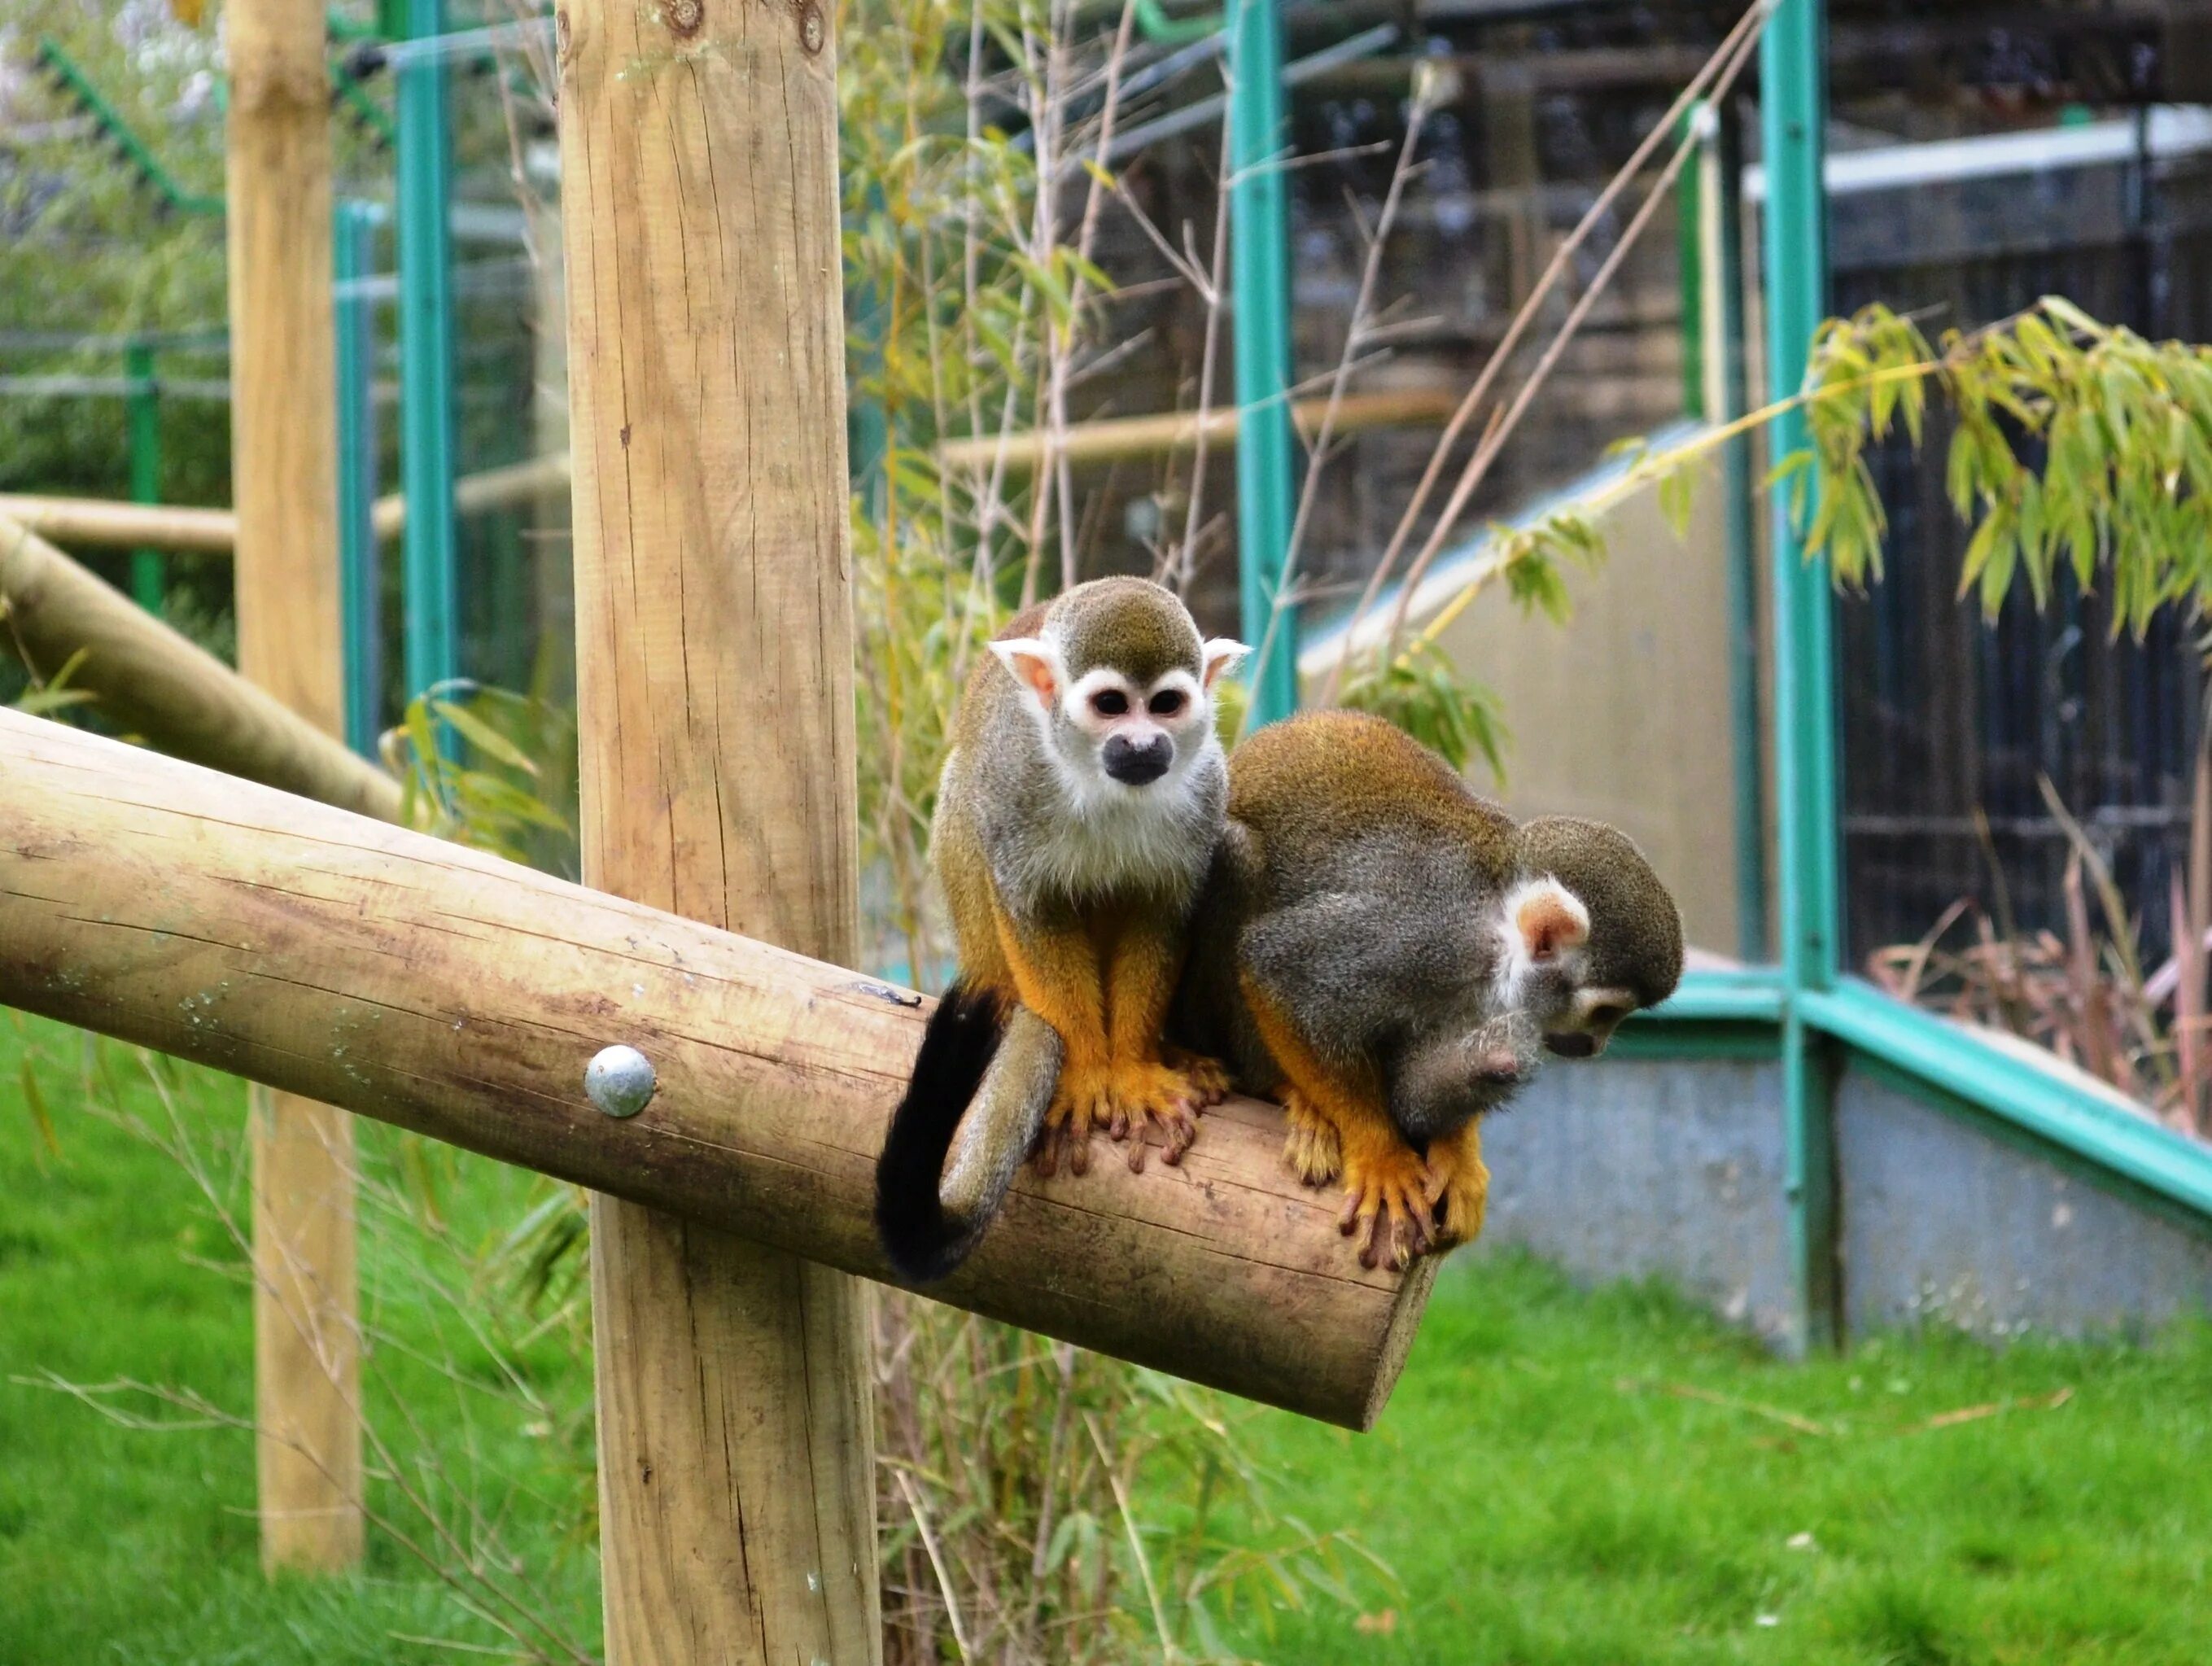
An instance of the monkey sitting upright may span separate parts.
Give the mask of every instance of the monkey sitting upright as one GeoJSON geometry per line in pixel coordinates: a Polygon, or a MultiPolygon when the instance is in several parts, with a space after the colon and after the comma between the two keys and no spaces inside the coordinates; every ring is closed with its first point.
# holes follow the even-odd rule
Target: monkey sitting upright
{"type": "Polygon", "coordinates": [[[1398,1266],[1478,1233],[1487,1195],[1478,1122],[1534,1073],[1540,1047],[1569,1057],[1599,1053],[1622,1018],[1671,994],[1684,960],[1680,917],[1666,890],[1629,839],[1601,824],[1553,817],[1522,824],[1472,792],[1443,760],[1379,718],[1330,711],[1295,717],[1254,733],[1231,757],[1229,818],[1192,930],[1192,952],[1170,1031],[1179,1041],[1226,1056],[1242,1088],[1282,1100],[1291,1118],[1285,1158],[1309,1185],[1342,1178],[1348,1195],[1340,1225],[1370,1267],[1386,1252],[1398,1266]]]}
{"type": "Polygon", "coordinates": [[[878,1165],[877,1225],[888,1257],[909,1279],[939,1278],[963,1259],[996,1208],[1042,1121],[1038,1168],[1085,1172],[1092,1129],[1133,1140],[1129,1166],[1142,1169],[1148,1134],[1177,1163],[1195,1134],[1195,1113],[1226,1093],[1226,1073],[1209,1060],[1164,1058],[1161,1032],[1181,969],[1188,919],[1222,826],[1227,772],[1213,718],[1216,681],[1246,653],[1239,642],[1205,639],[1179,599],[1151,581],[1121,577],[1083,584],[1014,619],[968,679],[940,784],[931,848],[956,936],[959,976],[934,1013],[878,1165]],[[944,1162],[971,1099],[976,1100],[950,1176],[944,1162]]]}

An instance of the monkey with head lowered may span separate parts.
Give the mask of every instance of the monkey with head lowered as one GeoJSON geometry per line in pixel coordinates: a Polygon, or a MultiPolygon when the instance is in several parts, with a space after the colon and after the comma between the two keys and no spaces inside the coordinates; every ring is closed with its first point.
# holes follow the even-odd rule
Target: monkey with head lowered
{"type": "Polygon", "coordinates": [[[1228,822],[1192,928],[1192,950],[1170,1032],[1180,1042],[1227,1058],[1241,1088],[1283,1101],[1291,1120],[1285,1158],[1309,1185],[1342,1180],[1348,1195],[1340,1224],[1369,1266],[1449,1247],[1479,1232],[1487,1195],[1479,1122],[1534,1073],[1542,1050],[1578,1058],[1601,1052],[1621,1018],[1672,994],[1683,966],[1683,933],[1675,904],[1632,841],[1607,825],[1563,817],[1520,823],[1471,791],[1443,760],[1378,717],[1328,711],[1293,718],[1255,733],[1231,757],[1228,822]]]}
{"type": "Polygon", "coordinates": [[[958,979],[935,1011],[878,1165],[877,1225],[888,1256],[910,1279],[940,1277],[963,1259],[995,1211],[1042,1122],[1038,1168],[1085,1172],[1093,1129],[1131,1140],[1130,1167],[1141,1170],[1150,1139],[1176,1164],[1194,1138],[1196,1113],[1226,1093],[1226,1074],[1209,1060],[1162,1054],[1162,1031],[1182,964],[1188,918],[1222,827],[1227,787],[1212,700],[1218,680],[1246,651],[1236,641],[1206,639],[1173,593],[1144,580],[1116,577],[1081,585],[1014,618],[968,678],[940,783],[931,847],[956,939],[958,979]],[[957,1131],[961,1148],[945,1173],[957,1131]]]}

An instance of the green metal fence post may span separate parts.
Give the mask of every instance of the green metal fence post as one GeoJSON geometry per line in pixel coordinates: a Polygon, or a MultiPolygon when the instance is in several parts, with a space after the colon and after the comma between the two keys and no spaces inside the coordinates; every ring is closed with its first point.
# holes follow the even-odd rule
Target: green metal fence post
{"type": "MultiPolygon", "coordinates": [[[[1792,1251],[1802,1341],[1808,1348],[1831,1345],[1838,1337],[1838,1298],[1830,1065],[1826,1045],[1808,1026],[1801,997],[1826,990],[1835,980],[1838,917],[1836,776],[1830,585],[1826,562],[1807,559],[1799,522],[1784,493],[1777,493],[1771,526],[1777,785],[1781,871],[1781,960],[1787,988],[1783,1057],[1792,1251]]],[[[1826,310],[1825,94],[1822,0],[1779,0],[1762,37],[1760,94],[1767,190],[1764,231],[1770,397],[1795,389],[1802,377],[1815,330],[1826,310]]],[[[1774,455],[1784,456],[1809,442],[1802,412],[1792,411],[1772,424],[1774,455]]]]}
{"type": "MultiPolygon", "coordinates": [[[[459,605],[453,488],[456,441],[451,376],[453,334],[449,210],[451,146],[446,66],[434,52],[405,63],[398,72],[398,213],[402,421],[402,482],[407,506],[404,538],[404,671],[409,696],[459,674],[459,605]]],[[[408,37],[428,40],[444,32],[444,0],[404,0],[408,37]]]]}
{"type": "Polygon", "coordinates": [[[373,204],[348,201],[337,204],[333,235],[338,449],[339,523],[348,743],[364,756],[374,757],[380,725],[382,664],[380,565],[373,520],[378,453],[373,398],[374,306],[360,288],[372,271],[374,228],[380,214],[373,204]]]}
{"type": "Polygon", "coordinates": [[[1241,620],[1244,638],[1255,649],[1249,722],[1252,727],[1288,715],[1297,705],[1296,612],[1276,605],[1285,579],[1293,512],[1294,439],[1289,401],[1291,373],[1286,180],[1281,162],[1287,136],[1282,81],[1282,40],[1276,0],[1233,0],[1231,42],[1231,177],[1234,340],[1239,421],[1237,460],[1241,620]]]}
{"type": "MultiPolygon", "coordinates": [[[[132,338],[125,347],[125,374],[130,385],[126,403],[131,496],[134,503],[159,504],[161,497],[162,468],[160,398],[154,343],[143,338],[132,338]]],[[[167,562],[164,552],[149,547],[132,550],[130,567],[132,593],[139,606],[158,616],[163,611],[167,580],[167,562]]]]}
{"type": "MultiPolygon", "coordinates": [[[[1757,565],[1759,556],[1751,436],[1737,435],[1723,448],[1729,623],[1739,957],[1748,963],[1765,962],[1772,953],[1770,920],[1757,565]]],[[[1741,130],[1734,109],[1716,106],[1717,271],[1711,275],[1719,300],[1721,373],[1717,380],[1721,406],[1714,419],[1731,423],[1748,410],[1742,232],[1741,130]]]]}

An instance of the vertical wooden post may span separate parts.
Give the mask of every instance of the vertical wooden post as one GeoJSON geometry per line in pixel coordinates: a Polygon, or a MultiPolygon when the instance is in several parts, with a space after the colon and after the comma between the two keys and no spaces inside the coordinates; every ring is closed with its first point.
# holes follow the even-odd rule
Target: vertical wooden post
{"type": "MultiPolygon", "coordinates": [[[[856,824],[835,57],[827,0],[567,1],[558,13],[586,877],[592,885],[848,964],[856,940],[856,824]]],[[[592,1213],[605,1626],[611,1666],[738,1662],[869,1663],[880,1658],[863,1291],[849,1278],[627,1203],[599,1198],[592,1213]]],[[[606,1040],[621,1042],[623,989],[611,988],[606,1040]]]]}
{"type": "MultiPolygon", "coordinates": [[[[229,65],[228,257],[234,392],[234,491],[237,510],[236,595],[240,671],[332,736],[343,735],[344,696],[336,488],[335,351],[331,302],[331,205],[323,10],[315,0],[232,0],[225,14],[229,65]]],[[[292,1096],[254,1089],[252,1101],[258,1491],[264,1566],[336,1569],[357,1562],[362,1547],[352,1121],[343,1113],[292,1096]]]]}

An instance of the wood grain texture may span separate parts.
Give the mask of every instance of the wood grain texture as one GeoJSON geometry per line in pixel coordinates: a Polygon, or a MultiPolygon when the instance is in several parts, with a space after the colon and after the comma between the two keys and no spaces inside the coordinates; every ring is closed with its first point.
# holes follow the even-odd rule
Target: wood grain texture
{"type": "MultiPolygon", "coordinates": [[[[336,485],[335,351],[331,292],[331,204],[323,9],[316,0],[232,0],[225,13],[228,77],[227,236],[233,392],[233,477],[238,528],[235,578],[240,674],[328,736],[343,733],[344,696],[336,485]]],[[[358,1336],[353,1260],[352,1135],[343,1115],[279,1091],[258,1097],[253,1117],[258,1464],[264,1566],[337,1570],[358,1563],[362,1547],[358,1336]]]]}
{"type": "MultiPolygon", "coordinates": [[[[654,6],[572,0],[559,14],[584,869],[593,886],[836,962],[855,954],[857,864],[836,74],[826,0],[673,0],[654,6]]],[[[844,1273],[617,1198],[599,1197],[592,1212],[605,1612],[611,1666],[879,1660],[872,1398],[863,1288],[844,1273]]]]}
{"type": "Polygon", "coordinates": [[[381,819],[398,819],[402,792],[395,781],[40,538],[0,514],[0,648],[25,656],[41,676],[52,676],[82,649],[85,655],[70,681],[98,695],[100,711],[121,729],[173,756],[381,819]]]}
{"type": "MultiPolygon", "coordinates": [[[[874,1159],[921,1039],[924,1003],[850,972],[464,849],[17,714],[0,712],[0,1000],[301,1093],[867,1277],[890,1280],[871,1228],[874,1159]],[[659,1091],[641,1116],[617,1122],[591,1106],[581,1088],[589,1058],[615,1041],[638,1046],[656,1066],[659,1091]]],[[[1359,1428],[1381,1409],[1421,1305],[1427,1276],[1363,1270],[1335,1226],[1337,1198],[1301,1188],[1282,1167],[1279,1112],[1236,1100],[1204,1117],[1200,1139],[1179,1169],[1098,1162],[1086,1177],[1019,1176],[1003,1215],[961,1270],[929,1293],[958,1306],[1317,1418],[1359,1428]]]]}

